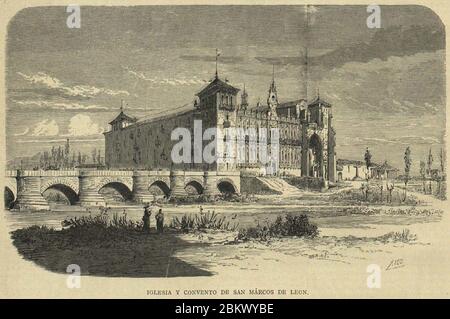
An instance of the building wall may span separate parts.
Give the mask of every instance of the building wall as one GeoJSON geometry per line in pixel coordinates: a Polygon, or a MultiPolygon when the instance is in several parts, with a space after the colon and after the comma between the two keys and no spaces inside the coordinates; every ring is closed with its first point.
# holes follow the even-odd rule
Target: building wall
{"type": "Polygon", "coordinates": [[[363,165],[347,164],[346,165],[342,165],[343,169],[342,172],[342,176],[343,180],[354,180],[359,178],[360,179],[366,179],[367,168],[363,165]]]}
{"type": "MultiPolygon", "coordinates": [[[[309,141],[313,134],[318,135],[321,141],[322,165],[320,177],[334,181],[335,177],[335,164],[334,133],[331,126],[331,109],[327,107],[313,107],[308,110],[310,122],[306,118],[300,118],[300,107],[295,106],[286,114],[286,107],[275,114],[271,114],[270,109],[264,110],[254,110],[238,109],[236,94],[228,88],[224,88],[225,92],[217,91],[211,85],[211,90],[207,89],[198,95],[199,103],[191,110],[146,121],[141,121],[122,128],[105,133],[105,151],[106,165],[111,168],[122,169],[128,169],[132,168],[153,170],[162,169],[234,171],[238,170],[251,173],[267,174],[271,172],[271,164],[249,163],[248,159],[249,149],[249,140],[235,141],[233,150],[227,149],[227,138],[224,134],[227,128],[256,128],[266,128],[268,133],[267,140],[267,151],[269,156],[274,158],[277,154],[270,154],[270,128],[279,128],[278,175],[297,175],[312,176],[305,173],[308,163],[305,159],[307,154],[309,141]],[[202,126],[202,137],[204,131],[209,128],[218,128],[216,139],[216,146],[218,161],[212,164],[201,163],[173,164],[171,156],[172,148],[179,141],[171,141],[171,132],[178,127],[187,128],[191,134],[191,146],[194,146],[194,120],[201,120],[202,126]],[[229,163],[225,158],[231,154],[235,157],[237,153],[237,147],[239,143],[245,143],[246,163],[237,163],[236,157],[229,163]]],[[[210,141],[202,141],[201,153],[210,141]]]]}
{"type": "Polygon", "coordinates": [[[105,133],[105,162],[108,167],[122,169],[138,168],[143,169],[184,169],[186,165],[182,164],[172,164],[171,157],[171,153],[173,146],[177,141],[171,141],[171,133],[174,128],[179,127],[191,128],[193,126],[194,112],[190,111],[156,119],[152,121],[137,123],[122,129],[105,133]]]}

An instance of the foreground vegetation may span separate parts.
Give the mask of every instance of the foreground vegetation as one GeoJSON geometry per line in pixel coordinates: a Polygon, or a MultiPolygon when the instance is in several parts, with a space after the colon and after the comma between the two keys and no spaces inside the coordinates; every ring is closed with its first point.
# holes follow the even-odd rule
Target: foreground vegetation
{"type": "Polygon", "coordinates": [[[406,199],[404,196],[404,192],[398,189],[389,191],[382,185],[370,185],[369,187],[365,186],[360,189],[350,189],[335,193],[330,196],[330,200],[334,202],[347,202],[351,204],[371,204],[375,205],[404,206],[415,206],[421,204],[417,197],[411,194],[407,194],[406,199]]]}
{"type": "Polygon", "coordinates": [[[211,214],[209,211],[205,213],[201,212],[198,214],[184,214],[181,218],[174,216],[171,222],[169,227],[173,229],[179,230],[183,232],[196,231],[201,231],[209,229],[215,230],[234,231],[237,229],[238,225],[237,223],[231,223],[225,216],[221,216],[213,211],[211,214]]]}
{"type": "Polygon", "coordinates": [[[157,234],[153,228],[149,234],[143,231],[142,223],[128,219],[126,215],[113,214],[109,216],[106,212],[95,216],[87,216],[68,219],[62,222],[63,229],[57,230],[44,226],[33,226],[13,231],[12,235],[13,243],[24,258],[54,272],[65,273],[68,265],[73,264],[79,265],[83,275],[107,276],[147,277],[209,276],[209,272],[180,260],[174,256],[177,251],[199,246],[203,247],[209,245],[204,243],[191,243],[183,240],[173,231],[168,229],[162,234],[157,234]]]}
{"type": "Polygon", "coordinates": [[[296,236],[297,237],[302,237],[313,238],[317,237],[319,233],[318,228],[316,225],[310,223],[308,217],[304,214],[296,216],[287,213],[284,217],[278,216],[275,221],[266,225],[258,225],[255,227],[249,227],[244,229],[240,229],[236,239],[245,241],[247,240],[254,239],[263,241],[267,241],[271,238],[290,237],[296,236]]]}

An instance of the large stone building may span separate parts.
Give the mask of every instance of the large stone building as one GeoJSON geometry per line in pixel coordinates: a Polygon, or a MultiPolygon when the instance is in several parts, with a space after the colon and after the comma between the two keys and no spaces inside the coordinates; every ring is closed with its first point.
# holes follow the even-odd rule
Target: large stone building
{"type": "MultiPolygon", "coordinates": [[[[321,99],[318,95],[310,104],[304,99],[279,104],[275,79],[270,83],[266,105],[248,106],[248,95],[244,87],[238,104],[238,95],[239,89],[220,79],[216,74],[213,80],[197,94],[197,100],[189,110],[149,119],[138,120],[125,114],[122,109],[119,115],[110,122],[111,130],[105,133],[105,162],[108,167],[119,169],[152,169],[219,171],[238,171],[255,174],[308,176],[334,182],[336,169],[335,156],[335,132],[332,126],[332,109],[330,104],[321,99]],[[223,132],[228,128],[238,128],[246,129],[253,128],[257,130],[261,128],[273,129],[279,128],[279,154],[269,154],[270,161],[265,163],[247,161],[249,149],[249,138],[245,137],[240,141],[238,137],[235,144],[239,146],[245,145],[245,162],[226,161],[227,151],[226,137],[223,132]],[[178,141],[170,139],[174,128],[188,128],[193,142],[196,137],[194,131],[194,122],[201,119],[202,135],[207,128],[217,128],[215,141],[217,161],[210,163],[194,161],[195,146],[192,147],[192,163],[173,163],[171,156],[172,149],[178,141]],[[275,171],[273,167],[273,159],[277,160],[275,171]]],[[[205,140],[200,145],[204,148],[211,141],[205,140]]],[[[266,138],[270,145],[270,135],[266,138]]]]}

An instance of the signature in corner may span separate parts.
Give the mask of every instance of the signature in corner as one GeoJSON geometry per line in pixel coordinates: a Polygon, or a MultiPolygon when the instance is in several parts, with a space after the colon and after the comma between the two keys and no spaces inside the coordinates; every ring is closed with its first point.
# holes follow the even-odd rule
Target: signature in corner
{"type": "Polygon", "coordinates": [[[401,268],[405,266],[404,260],[400,258],[401,259],[396,259],[392,260],[386,268],[386,270],[391,270],[401,268]]]}

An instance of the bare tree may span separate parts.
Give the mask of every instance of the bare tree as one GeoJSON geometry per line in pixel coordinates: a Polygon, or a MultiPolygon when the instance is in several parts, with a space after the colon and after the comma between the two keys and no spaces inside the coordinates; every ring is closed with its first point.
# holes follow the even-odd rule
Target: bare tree
{"type": "Polygon", "coordinates": [[[424,161],[420,161],[420,174],[422,178],[423,186],[423,192],[426,193],[426,182],[425,184],[426,178],[426,163],[424,161]]]}
{"type": "Polygon", "coordinates": [[[95,165],[96,161],[97,152],[96,148],[94,148],[91,153],[92,157],[92,161],[95,165]]]}
{"type": "Polygon", "coordinates": [[[366,148],[366,153],[365,151],[364,158],[365,162],[367,171],[366,174],[366,178],[368,181],[369,177],[369,170],[371,166],[372,162],[371,163],[372,156],[368,148],[366,148]]]}

